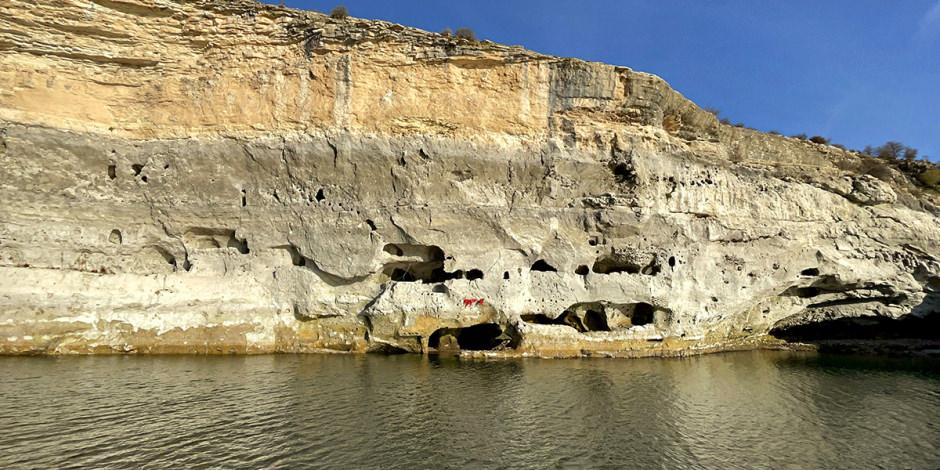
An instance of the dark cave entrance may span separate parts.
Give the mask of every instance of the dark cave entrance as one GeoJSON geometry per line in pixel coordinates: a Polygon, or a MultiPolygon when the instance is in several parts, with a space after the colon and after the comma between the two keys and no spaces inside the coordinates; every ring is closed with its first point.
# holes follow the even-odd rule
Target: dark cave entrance
{"type": "Polygon", "coordinates": [[[428,348],[438,351],[456,351],[460,350],[475,351],[493,350],[513,346],[511,337],[503,331],[502,327],[497,324],[487,323],[461,328],[442,328],[433,332],[429,338],[428,348]]]}
{"type": "Polygon", "coordinates": [[[901,319],[893,319],[885,317],[857,317],[833,319],[804,324],[775,326],[769,333],[773,336],[790,342],[813,343],[822,341],[843,340],[882,340],[905,339],[921,339],[940,340],[940,315],[935,313],[922,318],[908,316],[901,319]]]}

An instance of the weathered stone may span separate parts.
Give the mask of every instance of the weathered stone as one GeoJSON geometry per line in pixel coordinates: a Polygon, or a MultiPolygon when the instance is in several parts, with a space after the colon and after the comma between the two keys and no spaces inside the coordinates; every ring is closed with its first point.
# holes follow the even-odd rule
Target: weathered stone
{"type": "Polygon", "coordinates": [[[682,355],[776,344],[767,334],[847,319],[935,321],[940,303],[940,196],[892,166],[833,147],[726,126],[654,76],[619,67],[540,55],[517,47],[465,41],[378,21],[344,20],[240,0],[61,2],[53,4],[9,0],[0,11],[0,353],[107,353],[422,352],[440,349],[479,355],[606,356],[682,355]]]}

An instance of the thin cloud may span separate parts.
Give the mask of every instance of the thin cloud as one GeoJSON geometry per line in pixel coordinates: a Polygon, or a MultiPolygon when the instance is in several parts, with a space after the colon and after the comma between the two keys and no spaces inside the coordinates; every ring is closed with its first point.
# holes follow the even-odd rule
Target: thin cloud
{"type": "Polygon", "coordinates": [[[918,34],[922,37],[924,37],[934,32],[940,25],[940,0],[938,0],[924,15],[921,19],[919,26],[918,34]]]}

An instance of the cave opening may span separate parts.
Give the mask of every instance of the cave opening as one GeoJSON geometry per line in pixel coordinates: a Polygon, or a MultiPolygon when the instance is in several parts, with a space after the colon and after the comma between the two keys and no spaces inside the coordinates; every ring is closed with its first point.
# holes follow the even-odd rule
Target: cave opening
{"type": "Polygon", "coordinates": [[[635,326],[647,325],[653,322],[655,309],[650,303],[641,302],[634,305],[631,319],[631,323],[635,326]]]}
{"type": "Polygon", "coordinates": [[[505,333],[500,325],[491,323],[486,323],[460,328],[441,328],[433,332],[429,338],[428,347],[439,351],[460,349],[458,350],[478,351],[493,350],[510,346],[512,337],[505,333]]]}
{"type": "Polygon", "coordinates": [[[588,309],[585,313],[583,322],[584,328],[588,331],[610,331],[608,324],[606,315],[603,312],[591,309],[588,309]]]}
{"type": "Polygon", "coordinates": [[[113,180],[117,178],[116,169],[116,164],[111,163],[113,164],[109,164],[107,168],[107,172],[109,179],[113,180]]]}
{"type": "MultiPolygon", "coordinates": [[[[553,318],[543,313],[524,314],[520,316],[521,320],[527,323],[545,325],[563,325],[571,327],[581,333],[609,331],[647,325],[656,322],[657,308],[650,304],[645,302],[623,304],[606,302],[584,302],[574,304],[559,315],[553,318]]],[[[668,309],[660,309],[660,320],[668,322],[669,314],[668,309]]]]}
{"type": "Polygon", "coordinates": [[[505,271],[503,274],[503,278],[504,280],[508,280],[510,279],[510,275],[508,271],[505,271]]]}
{"type": "MultiPolygon", "coordinates": [[[[464,271],[460,270],[448,273],[444,268],[445,254],[441,248],[433,245],[405,244],[386,244],[382,249],[389,254],[396,257],[411,259],[385,263],[383,271],[392,281],[407,282],[441,283],[450,280],[464,278],[464,271]]],[[[473,269],[467,275],[467,279],[474,280],[483,278],[483,270],[473,269]]]]}
{"type": "Polygon", "coordinates": [[[317,192],[315,198],[317,202],[321,202],[325,199],[325,195],[324,191],[321,187],[317,192]]]}
{"type": "Polygon", "coordinates": [[[576,268],[575,272],[576,274],[581,276],[585,276],[589,273],[589,269],[588,266],[584,265],[580,265],[576,268]]]}
{"type": "Polygon", "coordinates": [[[801,276],[819,276],[821,271],[817,268],[809,268],[802,270],[800,273],[801,276]]]}
{"type": "Polygon", "coordinates": [[[548,263],[543,259],[539,259],[533,263],[531,267],[531,271],[546,272],[557,272],[557,269],[548,263]]]}
{"type": "Polygon", "coordinates": [[[123,243],[123,237],[121,231],[117,229],[113,229],[109,235],[109,242],[113,244],[117,244],[119,245],[123,243]]]}
{"type": "Polygon", "coordinates": [[[246,191],[245,189],[241,189],[241,207],[246,207],[247,205],[247,196],[246,191]]]}

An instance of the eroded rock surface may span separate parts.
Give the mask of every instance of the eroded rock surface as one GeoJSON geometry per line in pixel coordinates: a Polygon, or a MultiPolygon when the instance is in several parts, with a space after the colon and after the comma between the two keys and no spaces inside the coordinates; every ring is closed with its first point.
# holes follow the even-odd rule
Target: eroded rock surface
{"type": "Polygon", "coordinates": [[[896,167],[829,146],[725,126],[654,76],[615,66],[544,56],[516,47],[463,41],[380,21],[342,20],[245,1],[77,0],[46,2],[8,0],[0,9],[0,353],[186,353],[487,351],[491,355],[676,355],[759,346],[773,341],[767,333],[798,340],[852,330],[855,337],[936,335],[940,296],[940,197],[896,167]]]}

